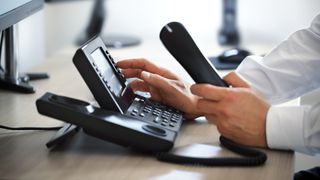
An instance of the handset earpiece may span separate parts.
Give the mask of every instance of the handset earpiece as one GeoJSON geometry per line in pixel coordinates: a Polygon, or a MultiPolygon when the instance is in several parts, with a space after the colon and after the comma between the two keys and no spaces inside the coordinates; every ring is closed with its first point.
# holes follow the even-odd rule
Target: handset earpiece
{"type": "Polygon", "coordinates": [[[214,67],[205,57],[195,43],[190,35],[182,24],[178,22],[173,22],[166,24],[162,29],[160,33],[160,38],[162,42],[167,49],[184,68],[186,70],[196,83],[207,83],[212,84],[218,86],[228,87],[227,83],[222,80],[216,72],[214,67]]]}

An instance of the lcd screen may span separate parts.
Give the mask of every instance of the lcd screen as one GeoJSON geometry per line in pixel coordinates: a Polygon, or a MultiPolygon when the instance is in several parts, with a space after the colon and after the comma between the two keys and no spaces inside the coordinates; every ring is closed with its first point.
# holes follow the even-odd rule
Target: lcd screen
{"type": "Polygon", "coordinates": [[[96,67],[101,73],[103,77],[107,82],[106,82],[110,87],[111,92],[112,92],[117,96],[119,97],[121,93],[123,88],[117,76],[115,71],[108,60],[107,59],[101,48],[99,48],[92,52],[91,55],[93,60],[96,65],[96,67]]]}

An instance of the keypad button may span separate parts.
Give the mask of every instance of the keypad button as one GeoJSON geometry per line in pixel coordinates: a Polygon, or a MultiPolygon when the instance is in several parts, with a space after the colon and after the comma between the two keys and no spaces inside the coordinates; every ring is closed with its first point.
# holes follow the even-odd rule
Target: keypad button
{"type": "Polygon", "coordinates": [[[139,111],[137,109],[133,109],[132,112],[137,113],[139,111]]]}
{"type": "Polygon", "coordinates": [[[168,121],[169,117],[165,116],[161,116],[163,119],[167,119],[168,121]]]}
{"type": "Polygon", "coordinates": [[[168,120],[164,119],[163,118],[162,122],[167,123],[168,123],[168,120]]]}
{"type": "Polygon", "coordinates": [[[158,123],[160,122],[160,118],[156,117],[153,121],[153,122],[158,123]]]}
{"type": "Polygon", "coordinates": [[[162,122],[161,125],[163,126],[167,126],[167,123],[162,122]]]}
{"type": "Polygon", "coordinates": [[[140,113],[139,116],[141,117],[145,117],[145,114],[144,113],[140,113]]]}
{"type": "Polygon", "coordinates": [[[155,112],[151,113],[156,116],[159,116],[161,114],[156,112],[155,112]]]}
{"type": "Polygon", "coordinates": [[[175,119],[170,119],[171,122],[175,122],[176,124],[177,120],[175,119]]]}
{"type": "Polygon", "coordinates": [[[152,111],[148,109],[143,109],[143,112],[148,113],[150,113],[152,111]]]}

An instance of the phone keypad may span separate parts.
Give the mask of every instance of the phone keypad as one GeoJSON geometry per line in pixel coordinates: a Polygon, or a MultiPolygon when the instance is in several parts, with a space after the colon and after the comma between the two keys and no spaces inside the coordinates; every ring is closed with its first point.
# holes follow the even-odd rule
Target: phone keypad
{"type": "Polygon", "coordinates": [[[183,116],[181,112],[175,109],[150,100],[143,97],[136,97],[134,101],[130,107],[129,108],[126,114],[136,118],[141,119],[147,122],[160,127],[176,131],[179,130],[183,120],[183,116]]]}

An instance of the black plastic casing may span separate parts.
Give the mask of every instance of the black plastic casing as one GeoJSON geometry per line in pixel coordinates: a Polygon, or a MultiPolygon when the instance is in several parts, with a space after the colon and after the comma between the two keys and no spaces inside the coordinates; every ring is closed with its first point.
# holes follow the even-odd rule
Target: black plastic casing
{"type": "Polygon", "coordinates": [[[91,40],[84,46],[78,49],[75,54],[73,58],[73,62],[76,67],[98,103],[102,108],[119,112],[123,114],[129,107],[133,101],[135,97],[133,90],[128,86],[125,78],[121,76],[120,69],[116,68],[115,63],[110,55],[107,50],[102,40],[98,37],[91,40]],[[110,64],[111,68],[113,69],[114,73],[118,78],[122,84],[124,88],[122,93],[120,97],[115,96],[105,84],[102,79],[97,73],[92,65],[93,64],[89,61],[93,61],[91,55],[95,50],[99,49],[99,48],[103,51],[105,58],[110,64]]]}
{"type": "Polygon", "coordinates": [[[60,96],[50,93],[46,93],[36,101],[37,110],[40,114],[61,120],[77,126],[83,129],[85,133],[98,138],[124,146],[132,147],[135,149],[150,152],[162,152],[170,150],[173,147],[177,134],[176,132],[164,129],[166,135],[159,136],[153,133],[147,131],[142,127],[149,124],[148,123],[126,116],[114,111],[110,111],[93,106],[86,102],[71,98],[60,96]]]}
{"type": "Polygon", "coordinates": [[[190,35],[182,24],[177,22],[172,22],[165,25],[162,29],[160,33],[160,38],[162,42],[167,49],[184,68],[186,70],[196,83],[207,83],[212,84],[218,86],[229,87],[220,77],[217,73],[214,67],[201,52],[195,43],[190,35]]]}

